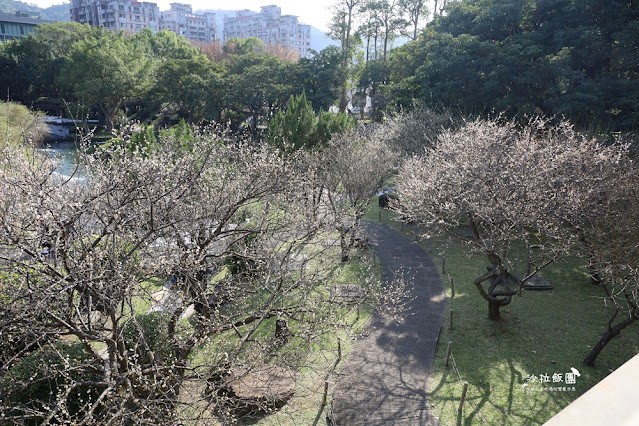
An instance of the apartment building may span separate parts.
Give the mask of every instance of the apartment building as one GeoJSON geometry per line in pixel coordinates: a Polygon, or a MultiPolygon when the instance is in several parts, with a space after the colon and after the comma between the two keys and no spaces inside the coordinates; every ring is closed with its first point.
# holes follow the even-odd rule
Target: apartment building
{"type": "Polygon", "coordinates": [[[71,0],[71,7],[70,12],[72,20],[77,22],[84,23],[94,26],[101,26],[116,31],[120,30],[136,32],[144,28],[150,28],[154,33],[158,31],[159,27],[159,10],[157,3],[128,0],[71,0]]]}
{"type": "Polygon", "coordinates": [[[84,23],[94,26],[101,26],[116,31],[121,30],[133,32],[137,32],[143,28],[150,28],[154,33],[166,29],[172,31],[189,39],[204,42],[217,41],[215,13],[194,14],[190,5],[179,3],[172,3],[169,11],[160,12],[157,3],[131,0],[71,0],[70,14],[73,21],[84,23]]]}
{"type": "Polygon", "coordinates": [[[256,37],[268,44],[280,45],[296,52],[302,57],[311,58],[311,26],[300,24],[297,16],[289,15],[281,15],[281,8],[274,5],[262,6],[259,13],[248,10],[237,11],[233,17],[224,16],[224,39],[256,37]]]}
{"type": "Polygon", "coordinates": [[[215,19],[216,13],[193,14],[191,5],[179,3],[170,3],[170,10],[161,12],[160,17],[160,30],[170,30],[191,40],[203,42],[213,42],[217,41],[217,36],[215,19]]]}

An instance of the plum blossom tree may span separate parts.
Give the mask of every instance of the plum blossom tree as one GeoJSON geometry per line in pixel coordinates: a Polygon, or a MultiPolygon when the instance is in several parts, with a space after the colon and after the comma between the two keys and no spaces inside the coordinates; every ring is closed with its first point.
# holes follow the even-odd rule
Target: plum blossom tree
{"type": "Polygon", "coordinates": [[[438,138],[437,143],[423,154],[407,159],[400,168],[397,187],[401,202],[397,207],[405,217],[444,231],[464,241],[472,250],[485,254],[490,264],[488,271],[477,278],[475,284],[481,296],[489,303],[489,319],[500,320],[500,308],[510,303],[514,295],[522,295],[523,284],[554,260],[563,255],[577,242],[577,227],[595,214],[600,207],[598,200],[608,181],[608,175],[616,170],[621,150],[619,146],[605,146],[578,134],[565,122],[554,125],[538,117],[521,126],[513,122],[497,119],[471,121],[460,129],[445,130],[438,138]],[[512,254],[515,244],[524,244],[527,255],[523,262],[517,262],[512,254]],[[469,228],[467,233],[459,232],[460,226],[469,228]]]}
{"type": "MultiPolygon", "coordinates": [[[[256,371],[272,368],[292,380],[305,361],[304,352],[330,331],[343,326],[344,304],[326,297],[321,290],[334,268],[325,260],[322,239],[329,226],[308,213],[305,193],[299,190],[313,184],[287,160],[253,144],[222,143],[220,136],[196,132],[187,145],[167,131],[156,142],[131,146],[125,133],[119,138],[124,141],[83,156],[87,170],[86,184],[57,176],[53,160],[6,146],[0,154],[0,337],[5,343],[0,351],[2,374],[0,389],[0,413],[6,421],[17,423],[67,423],[98,424],[127,422],[160,424],[217,419],[230,423],[238,408],[251,406],[234,386],[256,371]],[[280,335],[273,337],[276,319],[280,335]]],[[[266,393],[251,403],[264,410],[274,407],[273,397],[266,393]]]]}
{"type": "Polygon", "coordinates": [[[322,180],[322,206],[329,212],[336,230],[339,234],[342,262],[348,261],[351,251],[355,245],[360,223],[368,208],[373,196],[383,181],[392,174],[395,164],[395,155],[382,138],[371,134],[367,137],[360,136],[355,132],[348,132],[332,138],[325,149],[317,153],[318,158],[315,162],[320,168],[319,174],[322,180]]]}
{"type": "Polygon", "coordinates": [[[584,360],[585,365],[594,366],[596,359],[607,344],[627,327],[639,320],[639,259],[638,255],[639,239],[636,224],[639,219],[639,195],[637,191],[639,185],[636,164],[627,157],[600,199],[601,214],[593,220],[586,229],[585,236],[590,254],[590,262],[597,274],[597,282],[605,292],[604,302],[610,314],[605,331],[584,360]]]}

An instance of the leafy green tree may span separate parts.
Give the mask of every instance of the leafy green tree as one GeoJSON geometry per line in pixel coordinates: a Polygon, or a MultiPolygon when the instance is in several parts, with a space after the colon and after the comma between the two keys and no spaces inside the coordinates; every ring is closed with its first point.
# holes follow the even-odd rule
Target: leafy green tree
{"type": "Polygon", "coordinates": [[[391,74],[393,95],[399,104],[409,107],[416,99],[430,106],[446,106],[458,108],[467,113],[489,113],[494,110],[505,111],[511,116],[529,114],[563,115],[581,127],[602,127],[614,130],[630,130],[636,127],[639,117],[635,100],[638,95],[637,38],[633,36],[639,17],[639,5],[622,1],[601,2],[590,0],[541,2],[528,1],[465,0],[448,4],[446,16],[438,16],[418,39],[393,52],[391,74]]]}
{"type": "Polygon", "coordinates": [[[337,46],[329,46],[314,54],[313,58],[300,58],[293,68],[297,70],[296,82],[296,86],[301,88],[306,93],[307,99],[311,102],[316,113],[322,110],[328,110],[338,100],[344,71],[341,67],[341,52],[337,46]]]}
{"type": "Polygon", "coordinates": [[[249,37],[247,38],[232,38],[226,41],[223,47],[224,52],[229,55],[246,55],[251,54],[262,55],[267,52],[267,46],[263,41],[256,37],[249,37]]]}
{"type": "Polygon", "coordinates": [[[172,143],[174,144],[173,149],[177,152],[192,152],[195,141],[195,137],[191,128],[183,119],[178,124],[168,129],[160,131],[160,138],[164,144],[172,143]]]}
{"type": "Polygon", "coordinates": [[[379,90],[389,82],[389,71],[387,62],[383,60],[375,60],[367,63],[359,78],[358,85],[364,97],[370,98],[371,102],[371,117],[376,120],[380,119],[380,114],[386,106],[388,100],[387,95],[379,90]]]}
{"type": "Polygon", "coordinates": [[[153,88],[150,92],[150,96],[153,100],[152,106],[160,110],[168,110],[191,123],[205,119],[215,119],[219,117],[219,112],[211,98],[211,94],[217,86],[214,66],[204,55],[199,55],[186,59],[167,59],[158,66],[155,76],[156,80],[153,88]]]}
{"type": "Polygon", "coordinates": [[[140,47],[135,45],[130,38],[125,38],[123,33],[114,33],[105,29],[100,29],[94,34],[76,42],[71,49],[68,59],[63,68],[62,77],[64,84],[71,88],[75,96],[86,104],[98,106],[104,117],[108,131],[112,130],[114,118],[126,99],[136,98],[141,96],[145,93],[150,81],[150,73],[152,69],[152,60],[140,47]]]}
{"type": "Polygon", "coordinates": [[[184,37],[170,31],[162,31],[154,35],[148,28],[131,36],[131,42],[141,51],[145,52],[151,58],[153,72],[149,84],[150,89],[147,96],[140,100],[135,116],[141,121],[149,121],[155,116],[159,116],[155,126],[173,124],[182,119],[192,123],[207,119],[218,119],[220,115],[220,92],[219,76],[222,65],[213,63],[184,37]]]}
{"type": "Polygon", "coordinates": [[[0,45],[0,93],[6,98],[55,114],[61,113],[65,108],[62,98],[70,99],[72,94],[65,91],[59,83],[61,71],[71,47],[74,42],[83,38],[93,31],[89,26],[76,23],[54,23],[38,25],[36,33],[22,39],[9,41],[0,45]]]}
{"type": "Polygon", "coordinates": [[[189,59],[198,56],[200,52],[184,37],[179,35],[174,32],[166,30],[161,31],[154,35],[150,29],[146,28],[133,35],[132,40],[142,48],[147,49],[159,60],[178,59],[189,59]]]}
{"type": "Polygon", "coordinates": [[[41,97],[55,96],[56,92],[55,87],[55,60],[47,45],[39,41],[33,35],[19,40],[13,40],[5,42],[0,49],[0,92],[3,98],[18,101],[26,105],[31,105],[41,97]]]}
{"type": "Polygon", "coordinates": [[[75,22],[56,22],[54,23],[45,23],[37,25],[36,34],[36,39],[46,45],[54,57],[63,59],[69,54],[74,43],[87,37],[97,30],[86,24],[82,24],[75,22]]]}
{"type": "Polygon", "coordinates": [[[280,59],[274,55],[249,52],[245,54],[232,54],[224,76],[223,84],[226,88],[226,96],[225,105],[228,111],[234,115],[234,120],[237,126],[242,122],[247,123],[250,127],[250,132],[254,140],[258,135],[258,128],[262,125],[263,119],[271,114],[285,102],[295,90],[294,83],[295,68],[294,64],[280,59]]]}
{"type": "Polygon", "coordinates": [[[318,118],[317,125],[314,134],[314,140],[316,140],[319,145],[326,145],[330,141],[333,136],[345,133],[355,128],[355,123],[349,115],[345,113],[334,113],[327,111],[320,111],[318,118]]]}

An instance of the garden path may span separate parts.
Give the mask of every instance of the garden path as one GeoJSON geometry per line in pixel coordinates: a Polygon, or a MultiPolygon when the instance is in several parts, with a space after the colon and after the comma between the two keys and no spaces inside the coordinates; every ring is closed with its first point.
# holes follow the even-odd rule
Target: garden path
{"type": "Polygon", "coordinates": [[[430,257],[418,244],[386,225],[365,221],[363,228],[373,249],[382,263],[382,278],[386,283],[398,278],[408,282],[406,309],[400,322],[386,318],[375,312],[365,325],[364,332],[355,345],[338,377],[333,396],[332,422],[337,425],[437,425],[438,421],[431,412],[427,388],[429,376],[439,335],[445,316],[447,301],[442,281],[435,265],[430,257]]]}

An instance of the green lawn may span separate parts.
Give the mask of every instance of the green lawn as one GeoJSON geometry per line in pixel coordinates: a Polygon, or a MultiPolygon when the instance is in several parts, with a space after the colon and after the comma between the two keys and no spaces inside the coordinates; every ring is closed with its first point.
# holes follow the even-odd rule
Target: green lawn
{"type": "MultiPolygon", "coordinates": [[[[609,313],[603,303],[603,290],[591,284],[581,259],[574,257],[553,264],[539,274],[553,285],[553,291],[526,291],[521,298],[515,296],[511,304],[501,309],[503,321],[497,322],[487,320],[488,306],[473,284],[474,279],[483,273],[488,263],[485,257],[477,255],[469,256],[467,251],[458,241],[443,237],[420,241],[440,268],[445,255],[447,270],[455,284],[455,295],[452,304],[454,310],[452,331],[448,315],[438,342],[430,388],[432,409],[443,425],[464,424],[516,425],[521,424],[542,424],[563,408],[639,352],[639,327],[630,327],[606,347],[599,357],[595,368],[586,367],[581,363],[604,331],[609,313]],[[457,411],[464,381],[469,383],[468,396],[461,416],[457,411]],[[575,367],[581,375],[573,386],[565,384],[565,374],[575,367]],[[457,371],[452,365],[444,366],[449,338],[452,342],[452,352],[457,371]],[[531,376],[548,375],[550,382],[540,385],[539,380],[533,383],[527,379],[531,376]],[[553,374],[561,374],[561,382],[552,382],[553,374]]],[[[382,221],[400,230],[401,225],[393,221],[391,211],[382,211],[382,221]]],[[[379,221],[378,209],[373,207],[367,219],[379,221]]],[[[412,238],[415,227],[404,226],[404,232],[412,238]]],[[[450,296],[450,284],[446,274],[442,278],[450,296]]]]}

